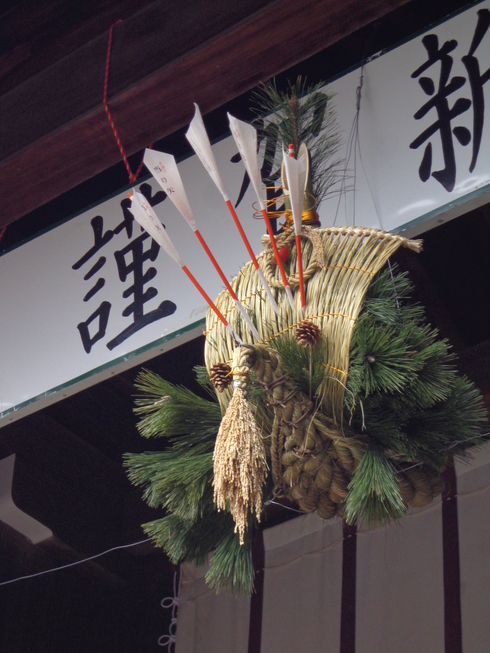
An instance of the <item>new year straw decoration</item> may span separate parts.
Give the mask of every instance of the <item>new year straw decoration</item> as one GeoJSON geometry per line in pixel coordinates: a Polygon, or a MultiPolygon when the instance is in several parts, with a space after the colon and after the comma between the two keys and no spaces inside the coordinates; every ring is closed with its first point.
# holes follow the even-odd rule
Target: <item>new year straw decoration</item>
{"type": "Polygon", "coordinates": [[[226,192],[218,170],[210,142],[202,118],[198,105],[195,103],[195,115],[189,126],[186,136],[189,142],[203,165],[208,172],[221,194],[230,212],[250,256],[259,277],[264,287],[275,312],[278,313],[278,308],[269,286],[259,266],[258,262],[231,201],[226,192]]]}
{"type": "Polygon", "coordinates": [[[246,323],[257,341],[261,339],[257,330],[221,268],[209,248],[198,228],[194,218],[175,159],[172,155],[146,148],[144,158],[144,163],[162,188],[184,218],[196,236],[219,275],[246,323]]]}
{"type": "Polygon", "coordinates": [[[297,159],[294,158],[294,153],[289,147],[289,154],[283,151],[283,161],[286,174],[295,231],[299,280],[302,312],[304,316],[306,302],[304,285],[301,244],[302,222],[302,216],[304,201],[306,173],[306,163],[304,155],[297,159]]]}
{"type": "Polygon", "coordinates": [[[131,210],[135,219],[145,230],[181,268],[229,332],[234,340],[240,344],[243,342],[231,327],[226,319],[192,274],[184,263],[166,231],[156,214],[141,193],[135,191],[131,197],[131,210]]]}
{"type": "Polygon", "coordinates": [[[251,125],[235,118],[228,113],[230,129],[241,156],[243,162],[253,186],[263,215],[275,257],[276,263],[280,271],[281,276],[291,308],[293,308],[293,299],[292,294],[277,246],[269,216],[267,212],[265,203],[262,196],[262,184],[257,157],[257,133],[255,128],[251,125]]]}

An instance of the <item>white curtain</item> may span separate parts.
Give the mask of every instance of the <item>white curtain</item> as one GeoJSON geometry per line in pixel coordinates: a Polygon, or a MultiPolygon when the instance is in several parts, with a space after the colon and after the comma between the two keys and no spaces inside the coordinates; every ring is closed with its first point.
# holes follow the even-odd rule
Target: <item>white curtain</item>
{"type": "Polygon", "coordinates": [[[441,501],[440,497],[425,508],[412,511],[397,525],[369,530],[360,530],[357,537],[356,600],[356,653],[378,653],[382,652],[411,653],[444,653],[444,600],[442,546],[442,518],[441,501]]]}
{"type": "Polygon", "coordinates": [[[460,556],[463,653],[488,653],[490,649],[490,443],[487,443],[469,464],[458,464],[456,468],[458,476],[458,517],[460,556]]]}
{"type": "Polygon", "coordinates": [[[264,531],[265,555],[265,570],[262,634],[262,653],[338,653],[340,640],[340,619],[342,564],[342,524],[340,520],[323,521],[315,514],[309,514],[264,531]]]}
{"type": "Polygon", "coordinates": [[[177,620],[176,653],[248,653],[248,644],[250,601],[246,598],[238,598],[226,593],[217,594],[206,585],[204,577],[207,571],[207,567],[196,567],[186,564],[181,564],[182,576],[177,620]]]}
{"type": "MultiPolygon", "coordinates": [[[[356,653],[444,653],[444,605],[441,498],[425,508],[411,511],[399,525],[368,530],[360,529],[357,538],[356,653]]],[[[339,653],[342,565],[342,525],[339,520],[323,521],[314,514],[309,514],[264,531],[265,565],[261,653],[339,653]]],[[[463,653],[489,653],[490,642],[490,442],[476,453],[472,463],[457,466],[463,653]]],[[[183,565],[184,573],[180,599],[177,629],[177,653],[248,653],[249,600],[216,594],[204,584],[205,570],[183,565]]]]}

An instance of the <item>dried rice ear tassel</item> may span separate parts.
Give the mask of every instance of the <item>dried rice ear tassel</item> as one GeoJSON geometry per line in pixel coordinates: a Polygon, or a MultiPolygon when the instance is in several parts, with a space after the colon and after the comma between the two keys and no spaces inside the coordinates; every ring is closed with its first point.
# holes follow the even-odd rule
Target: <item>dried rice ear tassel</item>
{"type": "Polygon", "coordinates": [[[233,360],[233,377],[234,393],[224,416],[217,436],[213,458],[214,464],[214,501],[218,510],[225,510],[228,502],[230,510],[235,522],[235,532],[239,532],[240,544],[243,544],[245,531],[247,526],[249,514],[255,512],[259,522],[262,509],[263,488],[267,469],[264,443],[247,398],[247,391],[249,380],[248,372],[255,360],[255,349],[248,344],[235,349],[233,360]]]}

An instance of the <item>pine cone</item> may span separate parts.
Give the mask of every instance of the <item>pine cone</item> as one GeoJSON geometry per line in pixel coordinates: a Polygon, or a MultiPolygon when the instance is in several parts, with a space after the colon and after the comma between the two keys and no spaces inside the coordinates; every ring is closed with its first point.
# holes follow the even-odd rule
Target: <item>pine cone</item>
{"type": "Polygon", "coordinates": [[[233,378],[231,372],[231,368],[228,364],[224,363],[217,363],[211,368],[210,375],[210,379],[215,388],[221,393],[225,390],[228,385],[232,382],[233,378]]]}
{"type": "Polygon", "coordinates": [[[311,322],[303,322],[297,327],[296,334],[296,341],[299,346],[304,347],[311,347],[317,343],[321,338],[321,331],[318,326],[311,322]]]}

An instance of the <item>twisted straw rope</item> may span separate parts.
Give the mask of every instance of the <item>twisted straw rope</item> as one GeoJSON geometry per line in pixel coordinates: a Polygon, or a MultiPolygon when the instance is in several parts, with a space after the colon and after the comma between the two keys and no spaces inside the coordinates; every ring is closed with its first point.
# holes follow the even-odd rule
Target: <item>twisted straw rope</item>
{"type": "MultiPolygon", "coordinates": [[[[267,395],[268,404],[273,410],[272,432],[263,434],[264,441],[270,441],[271,470],[275,493],[297,502],[304,512],[317,511],[322,518],[328,519],[336,514],[343,515],[343,505],[347,496],[350,480],[367,448],[368,436],[356,434],[347,427],[340,427],[324,414],[317,411],[309,398],[292,386],[281,367],[281,361],[278,352],[265,346],[239,347],[235,352],[235,360],[240,359],[239,370],[244,373],[234,382],[240,392],[246,391],[248,372],[253,370],[259,383],[267,395]]],[[[443,481],[437,473],[424,466],[407,470],[397,461],[398,472],[397,478],[402,499],[406,505],[424,507],[443,489],[443,481]]],[[[397,460],[397,454],[385,451],[385,457],[397,460]]]]}

